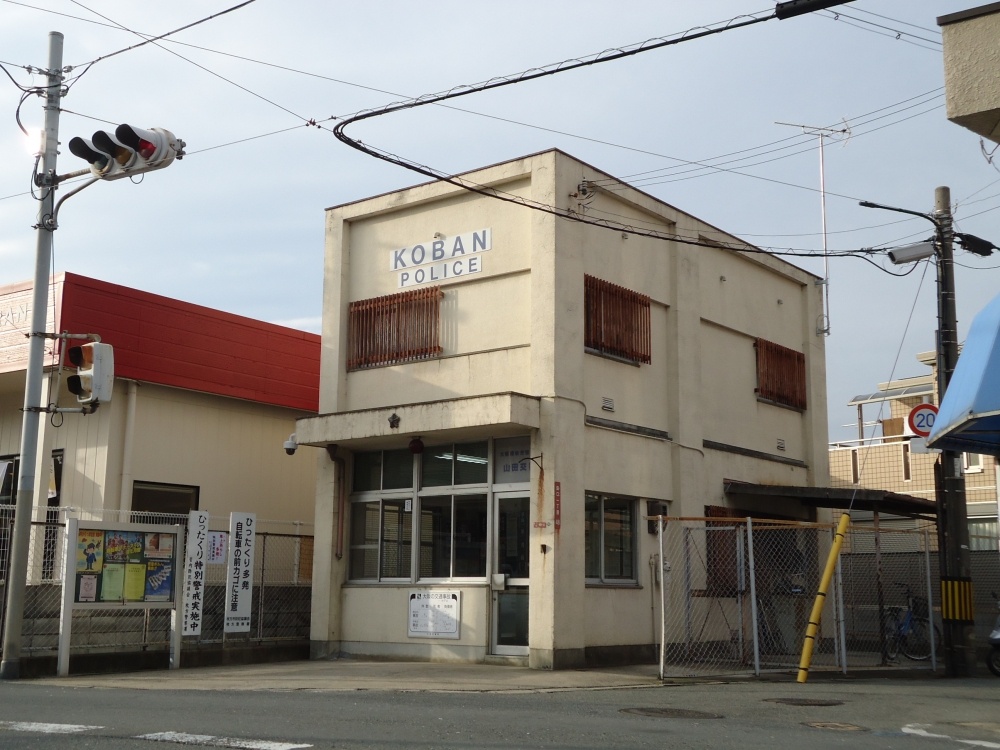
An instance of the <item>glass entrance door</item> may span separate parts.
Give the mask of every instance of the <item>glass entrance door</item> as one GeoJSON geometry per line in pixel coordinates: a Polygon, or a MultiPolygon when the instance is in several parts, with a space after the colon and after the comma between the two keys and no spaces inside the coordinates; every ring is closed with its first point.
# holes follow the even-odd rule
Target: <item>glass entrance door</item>
{"type": "Polygon", "coordinates": [[[500,655],[528,655],[529,548],[530,498],[524,495],[510,494],[497,494],[495,500],[496,514],[494,546],[494,572],[504,576],[503,586],[494,586],[492,614],[493,653],[500,655]]]}

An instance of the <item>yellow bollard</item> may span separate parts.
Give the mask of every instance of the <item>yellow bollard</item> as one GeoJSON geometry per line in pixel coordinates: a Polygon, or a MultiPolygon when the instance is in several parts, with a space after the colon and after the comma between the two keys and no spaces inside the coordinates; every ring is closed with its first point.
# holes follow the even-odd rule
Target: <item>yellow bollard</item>
{"type": "Polygon", "coordinates": [[[827,561],[809,620],[800,661],[797,683],[802,683],[806,682],[827,591],[835,569],[837,559],[850,519],[849,513],[844,512],[841,517],[827,561]]]}

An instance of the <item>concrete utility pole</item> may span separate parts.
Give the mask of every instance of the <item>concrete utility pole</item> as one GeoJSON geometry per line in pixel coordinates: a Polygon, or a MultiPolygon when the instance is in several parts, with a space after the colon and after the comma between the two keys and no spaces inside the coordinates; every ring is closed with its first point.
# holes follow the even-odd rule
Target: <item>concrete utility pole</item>
{"type": "Polygon", "coordinates": [[[59,114],[62,85],[63,34],[50,31],[48,65],[44,109],[44,128],[40,177],[37,186],[41,192],[37,227],[36,264],[32,299],[31,324],[15,510],[15,519],[7,584],[6,609],[0,679],[19,679],[25,595],[26,591],[32,510],[34,497],[43,374],[45,337],[47,318],[47,298],[53,232],[55,228],[55,201],[59,114]]]}
{"type": "MultiPolygon", "coordinates": [[[[970,676],[975,673],[975,652],[972,627],[974,614],[969,550],[965,486],[961,453],[945,450],[935,470],[936,488],[938,552],[941,584],[941,607],[946,675],[952,677],[970,676]]],[[[892,261],[897,264],[912,262],[933,254],[936,260],[938,289],[937,376],[938,401],[943,400],[958,360],[957,322],[953,262],[953,241],[954,237],[949,187],[937,187],[935,193],[935,211],[930,214],[863,201],[860,206],[887,210],[922,217],[935,224],[935,242],[925,250],[892,261]]]]}
{"type": "MultiPolygon", "coordinates": [[[[941,454],[940,481],[937,490],[938,512],[937,519],[940,576],[942,583],[942,607],[946,674],[953,677],[970,676],[975,672],[975,653],[972,628],[967,625],[965,617],[971,617],[971,577],[965,486],[961,453],[945,449],[941,454]],[[970,611],[963,612],[961,607],[951,607],[949,590],[958,591],[957,599],[967,599],[970,611]]],[[[953,259],[953,229],[949,187],[938,187],[935,192],[935,221],[938,237],[937,263],[938,293],[937,385],[939,402],[944,398],[958,359],[957,321],[953,259]]]]}

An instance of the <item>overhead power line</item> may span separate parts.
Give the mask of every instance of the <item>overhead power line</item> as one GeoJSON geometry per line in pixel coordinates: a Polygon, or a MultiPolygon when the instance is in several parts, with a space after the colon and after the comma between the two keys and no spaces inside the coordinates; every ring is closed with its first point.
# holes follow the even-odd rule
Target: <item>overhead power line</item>
{"type": "MultiPolygon", "coordinates": [[[[623,48],[611,49],[586,58],[577,58],[511,75],[497,77],[475,85],[459,86],[446,91],[363,111],[340,121],[332,130],[336,138],[347,145],[371,156],[432,178],[450,183],[465,190],[583,223],[626,231],[638,235],[671,240],[684,244],[705,245],[709,243],[683,238],[675,233],[637,228],[612,220],[604,220],[577,215],[565,209],[500,191],[496,188],[478,184],[454,174],[448,174],[434,168],[401,158],[386,151],[369,146],[347,135],[343,130],[350,124],[374,117],[449,100],[455,98],[541,78],[580,68],[608,62],[767,21],[776,17],[772,14],[759,17],[740,17],[668,38],[661,37],[623,48]]],[[[745,246],[730,248],[752,252],[762,252],[758,249],[745,246]]],[[[716,246],[727,243],[712,243],[716,246]]]]}
{"type": "Polygon", "coordinates": [[[237,10],[256,2],[256,0],[247,0],[217,13],[207,16],[168,32],[152,37],[131,30],[83,4],[77,0],[70,0],[76,5],[108,21],[116,27],[141,37],[145,41],[96,58],[82,65],[88,68],[97,63],[115,56],[167,38],[182,31],[189,29],[237,10]]]}
{"type": "MultiPolygon", "coordinates": [[[[372,150],[358,142],[343,135],[343,127],[352,122],[383,114],[429,104],[438,104],[443,101],[481,91],[522,82],[586,66],[614,60],[686,41],[691,41],[695,39],[729,30],[770,20],[774,15],[762,16],[756,14],[741,16],[719,24],[715,24],[711,27],[703,27],[670,37],[661,37],[628,47],[611,49],[587,58],[568,60],[561,63],[534,69],[512,76],[496,78],[474,86],[462,86],[439,94],[419,97],[373,109],[365,110],[347,118],[330,117],[329,120],[343,119],[341,123],[333,129],[338,138],[344,142],[356,143],[362,146],[361,150],[379,158],[413,170],[434,178],[457,183],[454,175],[446,175],[428,166],[406,161],[384,151],[372,150]]],[[[777,255],[813,256],[818,254],[814,251],[797,250],[792,248],[775,248],[761,249],[739,243],[727,243],[694,241],[660,232],[665,238],[688,244],[705,245],[718,247],[730,244],[730,249],[748,252],[764,252],[777,255]]],[[[134,32],[119,24],[115,26],[145,38],[142,43],[96,58],[85,65],[89,66],[115,55],[138,48],[150,43],[163,47],[156,43],[168,36],[193,26],[250,4],[253,0],[249,0],[218,14],[213,15],[156,37],[151,37],[134,32]]],[[[308,120],[278,104],[170,50],[165,50],[227,82],[240,88],[296,117],[308,125],[318,125],[314,120],[308,120]]],[[[617,223],[600,220],[586,221],[601,226],[610,226],[614,224],[613,228],[621,228],[634,234],[648,234],[653,237],[653,232],[617,223]]],[[[231,142],[238,143],[292,130],[294,126],[231,142]]],[[[540,205],[531,207],[558,213],[557,207],[540,205]]],[[[858,255],[858,251],[851,250],[833,253],[840,255],[858,255]]],[[[531,127],[538,127],[532,125],[502,118],[494,118],[531,127]]],[[[231,144],[222,144],[201,150],[205,151],[231,144]]],[[[581,221],[581,216],[565,216],[570,219],[581,221]]],[[[524,202],[519,197],[507,196],[517,202],[524,202]]],[[[465,185],[466,189],[476,190],[474,185],[465,185]]],[[[86,8],[82,3],[72,0],[77,5],[86,8]]],[[[583,137],[568,133],[562,133],[574,137],[583,137]]],[[[348,82],[340,81],[349,85],[359,85],[348,82]]],[[[294,72],[307,73],[288,69],[294,72]]],[[[492,197],[502,197],[497,194],[492,197]]],[[[477,115],[481,113],[469,112],[477,115]]],[[[613,143],[608,145],[619,146],[613,143]]]]}
{"type": "MultiPolygon", "coordinates": [[[[741,159],[730,160],[734,163],[763,155],[759,150],[770,144],[698,161],[693,161],[658,153],[648,150],[616,143],[603,139],[595,138],[499,116],[444,104],[439,102],[437,106],[485,118],[508,123],[615,148],[677,161],[677,165],[666,167],[638,174],[651,174],[655,172],[680,174],[691,173],[691,177],[677,178],[684,180],[723,172],[765,181],[773,181],[769,178],[739,171],[733,169],[726,170],[707,162],[717,161],[725,156],[754,151],[759,152],[741,159]],[[678,172],[683,167],[689,167],[678,172]]],[[[100,57],[82,65],[91,65],[96,62],[118,54],[138,48],[151,41],[168,41],[172,44],[180,45],[293,73],[308,76],[370,91],[398,96],[400,94],[383,89],[277,64],[261,60],[166,38],[178,32],[244,6],[244,3],[161,35],[155,36],[131,30],[113,22],[105,23],[72,15],[59,13],[13,0],[1,0],[4,2],[45,12],[54,13],[90,23],[123,30],[142,37],[147,41],[100,57]]],[[[291,114],[289,110],[251,90],[224,77],[207,68],[199,66],[211,74],[291,114]]],[[[237,144],[274,134],[285,132],[296,128],[289,128],[239,139],[200,150],[206,151],[237,144]]],[[[771,143],[775,144],[790,140],[797,141],[782,148],[785,149],[797,148],[801,143],[800,136],[791,136],[771,143]]],[[[631,182],[636,186],[651,186],[677,180],[670,180],[653,182],[648,179],[631,182]]],[[[784,186],[814,191],[814,187],[785,182],[776,181],[784,186]]],[[[811,146],[776,158],[788,158],[797,154],[812,150],[811,146]]],[[[316,122],[294,115],[308,125],[312,125],[316,122]]],[[[771,160],[745,165],[746,167],[769,163],[771,160]]],[[[323,122],[342,118],[332,116],[318,121],[323,122]]],[[[852,200],[858,200],[852,196],[834,196],[852,200]]],[[[749,15],[757,16],[768,11],[758,11],[749,15]]],[[[635,175],[624,175],[621,179],[628,180],[635,175]]],[[[182,59],[196,65],[198,64],[178,55],[182,59]]],[[[80,73],[73,81],[79,80],[80,73]]],[[[85,7],[81,3],[77,2],[80,7],[85,7]]],[[[775,152],[783,150],[774,148],[775,152]]]]}
{"type": "MultiPolygon", "coordinates": [[[[477,183],[457,174],[450,174],[399,156],[346,135],[344,130],[348,125],[366,119],[440,102],[586,66],[607,62],[643,52],[700,38],[772,19],[773,15],[757,17],[741,22],[736,19],[672,38],[660,38],[627,48],[607,51],[585,59],[577,59],[509,76],[499,77],[471,86],[461,86],[436,94],[427,95],[377,108],[367,110],[341,120],[332,130],[338,140],[362,152],[379,159],[474,193],[519,205],[580,223],[623,231],[638,236],[643,236],[690,245],[719,248],[742,252],[805,257],[820,257],[820,252],[789,249],[761,248],[740,242],[708,241],[686,237],[675,232],[639,227],[612,219],[602,219],[585,215],[503,191],[498,188],[477,183]]],[[[867,256],[875,251],[831,251],[827,255],[857,257],[872,262],[867,256]]]]}
{"type": "Polygon", "coordinates": [[[918,36],[909,32],[903,31],[897,29],[860,18],[855,17],[841,11],[826,12],[822,15],[834,15],[834,20],[849,19],[867,25],[890,32],[895,35],[895,39],[900,39],[904,36],[912,37],[914,39],[936,45],[941,47],[942,43],[939,32],[937,39],[930,39],[918,36]]]}
{"type": "Polygon", "coordinates": [[[940,30],[924,27],[897,19],[886,16],[858,7],[852,6],[852,12],[858,12],[876,17],[893,22],[895,24],[899,24],[909,26],[933,34],[940,35],[940,30]]]}
{"type": "MultiPolygon", "coordinates": [[[[933,47],[910,40],[905,36],[915,36],[902,32],[898,32],[888,33],[871,28],[866,27],[872,24],[861,19],[857,20],[861,23],[854,23],[844,18],[850,18],[840,13],[824,12],[819,16],[857,28],[864,31],[891,38],[924,49],[940,53],[940,47],[933,47]]],[[[930,42],[933,44],[940,44],[936,42],[930,42]]],[[[920,37],[914,37],[920,39],[920,37]]]]}

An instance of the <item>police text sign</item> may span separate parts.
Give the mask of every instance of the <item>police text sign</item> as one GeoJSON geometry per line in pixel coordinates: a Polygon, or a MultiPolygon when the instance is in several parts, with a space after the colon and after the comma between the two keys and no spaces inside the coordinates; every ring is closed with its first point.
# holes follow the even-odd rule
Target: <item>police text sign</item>
{"type": "Polygon", "coordinates": [[[492,249],[492,233],[490,227],[449,237],[438,235],[432,240],[389,251],[390,270],[398,275],[398,287],[403,288],[428,283],[437,283],[479,273],[483,270],[481,254],[492,249]]]}

